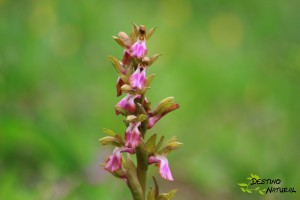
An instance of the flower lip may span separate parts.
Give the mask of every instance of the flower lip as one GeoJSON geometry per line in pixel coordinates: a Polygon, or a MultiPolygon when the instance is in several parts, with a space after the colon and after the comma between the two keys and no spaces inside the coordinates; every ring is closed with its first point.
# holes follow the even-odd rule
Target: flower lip
{"type": "Polygon", "coordinates": [[[171,181],[174,181],[173,177],[171,173],[171,171],[169,167],[168,161],[165,155],[158,155],[154,156],[150,156],[148,160],[148,163],[151,164],[156,163],[156,165],[159,169],[160,176],[164,179],[171,181]]]}
{"type": "Polygon", "coordinates": [[[141,58],[145,56],[146,56],[147,52],[147,49],[145,40],[138,39],[137,42],[136,42],[132,45],[130,51],[131,49],[131,56],[139,58],[141,58]]]}
{"type": "Polygon", "coordinates": [[[146,87],[147,80],[146,76],[146,72],[145,68],[140,65],[139,65],[137,69],[135,71],[129,78],[129,82],[132,88],[136,89],[141,90],[146,87]]]}

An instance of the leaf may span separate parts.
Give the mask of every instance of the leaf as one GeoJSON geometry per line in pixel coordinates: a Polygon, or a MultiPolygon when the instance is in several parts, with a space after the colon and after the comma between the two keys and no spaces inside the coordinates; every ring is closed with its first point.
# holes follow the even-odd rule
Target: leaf
{"type": "Polygon", "coordinates": [[[156,144],[156,142],[157,134],[153,134],[147,141],[146,143],[147,149],[149,155],[153,155],[155,150],[156,144]]]}
{"type": "Polygon", "coordinates": [[[162,136],[156,146],[155,151],[156,152],[158,152],[163,142],[164,138],[164,136],[162,136]]]}
{"type": "Polygon", "coordinates": [[[115,136],[117,134],[115,132],[109,129],[105,128],[103,128],[102,131],[107,134],[111,136],[115,136]]]}
{"type": "Polygon", "coordinates": [[[262,195],[264,195],[264,192],[260,190],[258,192],[262,195]]]}
{"type": "Polygon", "coordinates": [[[261,178],[257,175],[251,173],[251,177],[253,180],[253,178],[257,180],[261,178]]]}
{"type": "Polygon", "coordinates": [[[255,188],[255,190],[259,190],[260,187],[256,187],[258,188],[255,188]]]}
{"type": "Polygon", "coordinates": [[[252,179],[251,177],[249,177],[245,179],[249,180],[253,180],[252,179]]]}
{"type": "Polygon", "coordinates": [[[244,183],[239,183],[238,185],[242,187],[246,186],[247,188],[248,184],[244,183]]]}
{"type": "Polygon", "coordinates": [[[247,191],[243,188],[239,188],[244,192],[245,192],[247,191]]]}
{"type": "Polygon", "coordinates": [[[246,192],[251,193],[252,193],[252,191],[248,189],[246,189],[246,192]]]}

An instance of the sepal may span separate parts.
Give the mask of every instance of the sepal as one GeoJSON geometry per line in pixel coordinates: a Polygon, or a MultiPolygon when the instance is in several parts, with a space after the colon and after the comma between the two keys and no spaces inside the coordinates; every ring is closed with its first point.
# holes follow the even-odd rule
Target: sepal
{"type": "Polygon", "coordinates": [[[149,32],[146,33],[146,40],[149,40],[155,31],[157,27],[154,27],[150,29],[149,32]]]}
{"type": "Polygon", "coordinates": [[[129,48],[131,45],[132,44],[129,37],[128,36],[125,32],[119,32],[118,35],[119,38],[123,43],[126,47],[127,48],[129,48]]]}
{"type": "Polygon", "coordinates": [[[177,137],[173,136],[175,137],[173,137],[169,140],[166,143],[162,149],[157,152],[159,154],[167,154],[172,151],[180,148],[183,144],[184,143],[178,142],[177,137]]]}
{"type": "MultiPolygon", "coordinates": [[[[124,68],[117,58],[113,56],[108,56],[109,61],[112,63],[117,72],[120,76],[125,74],[126,72],[125,68],[124,68]]],[[[125,83],[127,81],[125,80],[124,80],[125,83]]],[[[123,77],[119,77],[122,78],[123,81],[123,79],[123,77]]]]}
{"type": "Polygon", "coordinates": [[[152,56],[151,55],[148,66],[150,66],[163,54],[156,54],[152,56]]]}
{"type": "Polygon", "coordinates": [[[99,138],[99,142],[103,145],[106,145],[111,144],[111,145],[119,147],[124,146],[124,142],[123,139],[120,135],[117,135],[113,136],[107,136],[100,139],[99,138]]]}
{"type": "Polygon", "coordinates": [[[115,41],[123,48],[126,48],[126,45],[123,40],[115,36],[112,36],[115,41]]]}

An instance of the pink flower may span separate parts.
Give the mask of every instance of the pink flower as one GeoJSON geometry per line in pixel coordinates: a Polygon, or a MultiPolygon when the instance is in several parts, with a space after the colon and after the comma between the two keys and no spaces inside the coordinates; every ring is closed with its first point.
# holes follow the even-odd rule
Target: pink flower
{"type": "Polygon", "coordinates": [[[154,156],[150,156],[149,159],[149,164],[157,163],[156,164],[156,165],[159,169],[160,176],[164,179],[171,181],[175,181],[174,180],[172,176],[171,171],[169,167],[168,161],[166,157],[167,156],[161,155],[158,155],[154,156]]]}
{"type": "Polygon", "coordinates": [[[121,114],[126,115],[135,112],[136,108],[135,101],[134,103],[135,98],[139,97],[139,95],[134,95],[128,94],[116,104],[115,109],[117,115],[121,114]]]}
{"type": "Polygon", "coordinates": [[[122,164],[122,157],[121,152],[127,152],[133,154],[134,152],[134,150],[129,148],[124,148],[126,147],[120,148],[116,147],[114,150],[112,155],[110,155],[106,161],[105,167],[104,167],[107,171],[114,172],[120,169],[122,164]]]}
{"type": "Polygon", "coordinates": [[[125,145],[130,148],[134,149],[140,144],[142,135],[141,134],[138,128],[140,126],[141,122],[134,122],[130,123],[125,133],[125,145]]]}
{"type": "Polygon", "coordinates": [[[146,44],[145,40],[139,40],[141,39],[137,40],[138,41],[134,43],[131,47],[131,56],[139,58],[141,58],[145,56],[146,56],[147,52],[146,44]]]}
{"type": "Polygon", "coordinates": [[[147,82],[146,75],[146,69],[143,67],[142,67],[139,65],[134,73],[130,76],[129,81],[130,84],[132,88],[140,90],[144,88],[145,87],[147,82]]]}

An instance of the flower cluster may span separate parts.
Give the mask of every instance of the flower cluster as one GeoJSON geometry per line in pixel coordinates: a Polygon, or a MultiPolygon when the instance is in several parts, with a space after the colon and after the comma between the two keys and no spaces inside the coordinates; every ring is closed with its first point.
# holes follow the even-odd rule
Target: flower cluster
{"type": "MultiPolygon", "coordinates": [[[[158,167],[160,176],[164,179],[171,181],[174,180],[170,170],[169,163],[166,156],[171,151],[180,147],[181,143],[177,141],[176,137],[172,138],[163,145],[164,136],[156,143],[157,134],[151,135],[145,143],[145,137],[147,130],[152,128],[163,116],[176,109],[179,108],[179,104],[175,103],[172,97],[166,98],[159,103],[154,110],[151,110],[150,105],[145,95],[155,75],[146,76],[147,69],[156,61],[160,54],[156,54],[147,58],[147,49],[146,42],[150,39],[156,28],[152,28],[148,33],[145,26],[133,24],[133,29],[129,37],[125,32],[119,32],[117,37],[112,36],[116,42],[124,49],[122,59],[120,60],[112,56],[108,56],[118,74],[117,82],[116,86],[117,96],[121,96],[125,93],[124,97],[115,105],[115,111],[117,115],[122,115],[126,117],[125,123],[127,127],[123,135],[118,134],[108,129],[103,130],[109,135],[99,140],[102,145],[110,144],[115,146],[113,153],[107,157],[103,168],[117,177],[125,180],[132,193],[134,199],[145,198],[146,173],[149,165],[154,164],[158,167]],[[127,155],[126,162],[122,156],[125,152],[131,154],[136,154],[137,160],[137,168],[133,163],[131,158],[127,155]]],[[[149,199],[158,199],[158,191],[149,191],[149,195],[154,197],[149,199]]],[[[166,196],[170,199],[175,192],[173,191],[168,194],[165,193],[160,195],[166,196]]]]}

